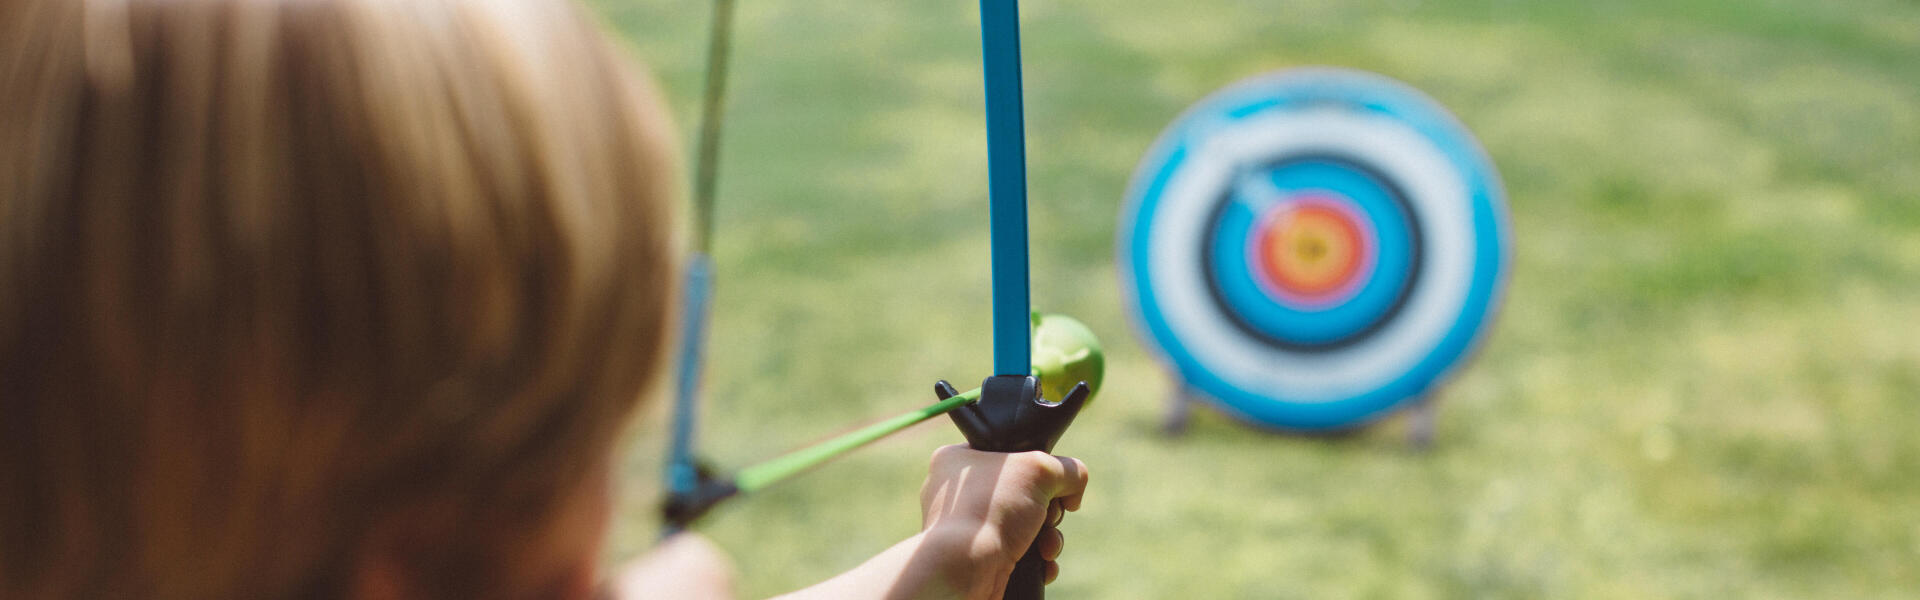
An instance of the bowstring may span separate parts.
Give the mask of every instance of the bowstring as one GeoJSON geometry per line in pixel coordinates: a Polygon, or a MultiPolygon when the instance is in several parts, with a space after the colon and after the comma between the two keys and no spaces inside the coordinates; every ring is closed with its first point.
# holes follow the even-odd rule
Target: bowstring
{"type": "MultiPolygon", "coordinates": [[[[1002,375],[1030,373],[1029,347],[1031,339],[1025,140],[1020,71],[1017,0],[982,0],[982,37],[987,113],[995,372],[1002,375]]],[[[702,477],[693,452],[697,421],[696,409],[713,280],[712,245],[718,158],[724,117],[734,0],[714,0],[695,164],[693,194],[693,246],[686,269],[682,337],[666,483],[671,498],[695,495],[702,477]]],[[[668,523],[664,534],[677,533],[679,524],[668,523]]]]}
{"type": "MultiPolygon", "coordinates": [[[[705,80],[695,162],[692,194],[693,214],[692,248],[685,269],[682,325],[672,426],[665,480],[669,496],[683,496],[693,494],[700,482],[701,474],[694,453],[697,424],[698,392],[700,384],[713,283],[712,246],[718,158],[724,117],[734,0],[714,0],[705,70],[705,80]]],[[[670,523],[666,533],[674,534],[676,527],[670,523]]]]}
{"type": "Polygon", "coordinates": [[[731,45],[734,0],[714,0],[712,20],[708,51],[693,191],[694,215],[693,247],[698,255],[710,255],[714,228],[714,212],[717,169],[722,127],[725,117],[725,103],[731,45]]]}

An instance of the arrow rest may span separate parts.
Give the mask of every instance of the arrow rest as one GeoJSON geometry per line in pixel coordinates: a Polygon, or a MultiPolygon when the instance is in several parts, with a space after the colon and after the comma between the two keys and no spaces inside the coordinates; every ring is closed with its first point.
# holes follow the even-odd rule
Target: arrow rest
{"type": "Polygon", "coordinates": [[[665,524],[662,537],[671,536],[685,529],[720,503],[739,494],[740,490],[731,480],[716,475],[715,470],[703,461],[696,461],[694,465],[694,482],[690,488],[671,492],[661,507],[665,524]]]}
{"type": "MultiPolygon", "coordinates": [[[[1059,402],[1050,402],[1041,395],[1038,378],[1033,376],[997,375],[983,380],[980,400],[948,414],[973,449],[996,452],[1050,451],[1083,407],[1091,394],[1086,382],[1080,382],[1059,402]]],[[[959,393],[947,381],[939,381],[935,387],[936,394],[942,401],[959,393]]]]}

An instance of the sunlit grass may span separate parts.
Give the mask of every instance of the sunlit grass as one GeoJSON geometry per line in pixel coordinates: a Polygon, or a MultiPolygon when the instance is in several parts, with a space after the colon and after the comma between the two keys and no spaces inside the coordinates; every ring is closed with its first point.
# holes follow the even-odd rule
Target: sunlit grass
{"type": "MultiPolygon", "coordinates": [[[[1108,388],[1059,448],[1091,463],[1095,481],[1086,509],[1066,522],[1069,550],[1054,595],[1072,598],[1579,597],[1912,597],[1920,590],[1920,280],[1920,4],[1905,0],[1664,2],[1030,0],[1025,8],[1036,304],[1083,318],[1108,341],[1108,388]],[[1139,155],[1175,113],[1215,88],[1268,69],[1324,63],[1377,71],[1413,83],[1449,106],[1482,138],[1510,188],[1516,246],[1513,288],[1495,333],[1476,362],[1443,392],[1440,442],[1429,453],[1408,450],[1394,421],[1350,438],[1306,439],[1267,435],[1203,413],[1183,439],[1153,433],[1168,383],[1124,320],[1110,254],[1121,193],[1139,155]]],[[[718,289],[701,445],[719,465],[740,465],[930,400],[933,379],[976,380],[988,369],[984,155],[972,2],[743,0],[739,9],[734,86],[721,179],[718,289]]],[[[914,531],[926,453],[959,435],[935,422],[716,514],[702,526],[738,559],[747,593],[763,596],[824,579],[914,531]]],[[[708,7],[699,1],[601,0],[596,2],[664,81],[684,130],[694,125],[708,7]]],[[[638,554],[652,540],[660,442],[657,417],[635,442],[615,557],[638,554]]]]}

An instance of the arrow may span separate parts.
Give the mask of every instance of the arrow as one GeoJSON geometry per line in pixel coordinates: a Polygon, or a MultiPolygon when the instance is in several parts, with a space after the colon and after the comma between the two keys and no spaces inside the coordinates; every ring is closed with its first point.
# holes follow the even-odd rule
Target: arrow
{"type": "Polygon", "coordinates": [[[974,389],[942,400],[931,405],[890,418],[742,469],[730,478],[706,478],[695,481],[686,494],[676,493],[671,497],[665,510],[670,528],[681,529],[695,521],[723,501],[739,495],[757,492],[823,464],[873,442],[930,419],[971,404],[979,398],[981,389],[974,389]]]}

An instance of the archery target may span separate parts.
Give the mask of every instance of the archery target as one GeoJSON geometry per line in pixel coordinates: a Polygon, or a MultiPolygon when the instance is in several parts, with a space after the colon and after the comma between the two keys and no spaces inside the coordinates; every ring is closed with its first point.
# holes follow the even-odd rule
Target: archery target
{"type": "Polygon", "coordinates": [[[1118,247],[1121,277],[1137,328],[1185,383],[1234,416],[1269,427],[1308,430],[1338,429],[1366,423],[1420,396],[1462,361],[1486,328],[1504,290],[1509,245],[1504,195],[1493,165],[1468,131],[1437,103],[1414,89],[1385,77],[1357,71],[1321,68],[1292,70],[1245,80],[1202,100],[1170,125],[1145,157],[1130,183],[1118,247]]]}

